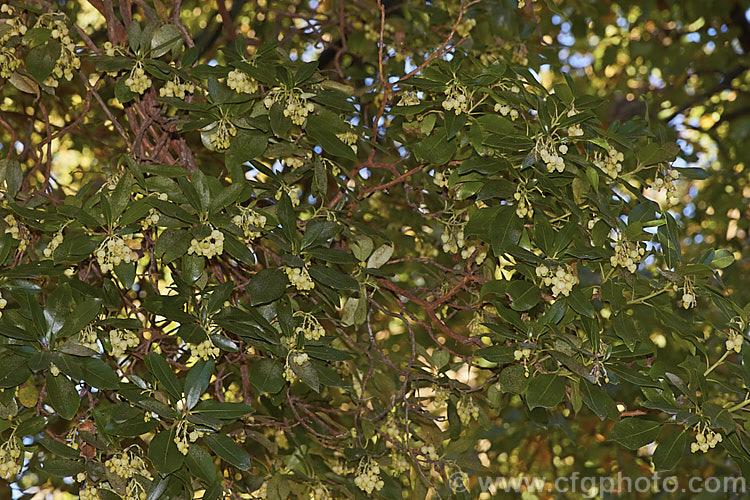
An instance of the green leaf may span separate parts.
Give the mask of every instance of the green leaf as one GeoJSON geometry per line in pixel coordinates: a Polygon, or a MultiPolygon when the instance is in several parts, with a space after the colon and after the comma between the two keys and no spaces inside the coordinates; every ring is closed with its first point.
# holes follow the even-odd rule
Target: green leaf
{"type": "Polygon", "coordinates": [[[530,382],[526,394],[526,399],[529,409],[533,409],[538,407],[547,408],[551,408],[558,405],[563,399],[566,393],[564,378],[553,374],[540,374],[533,377],[530,382]]]}
{"type": "Polygon", "coordinates": [[[160,472],[167,474],[171,473],[182,467],[185,457],[179,450],[175,442],[176,430],[176,426],[167,431],[162,431],[155,435],[149,444],[148,453],[148,457],[156,469],[160,472]]]}
{"type": "Polygon", "coordinates": [[[536,211],[534,218],[534,239],[537,244],[547,256],[552,257],[552,252],[554,247],[555,233],[548,219],[541,211],[536,211]]]}
{"type": "Polygon", "coordinates": [[[206,482],[210,483],[217,479],[217,471],[214,465],[212,456],[205,448],[195,443],[190,445],[188,454],[185,458],[185,460],[191,473],[206,482]]]}
{"type": "Polygon", "coordinates": [[[59,41],[52,39],[43,44],[30,49],[26,58],[26,69],[30,75],[36,79],[39,83],[43,83],[51,74],[61,53],[61,45],[59,41]]]}
{"type": "Polygon", "coordinates": [[[638,149],[638,158],[641,165],[646,166],[652,165],[665,162],[673,161],[680,150],[679,146],[674,143],[661,144],[655,143],[650,143],[638,149]]]}
{"type": "Polygon", "coordinates": [[[527,377],[525,368],[520,364],[514,364],[503,369],[498,379],[501,391],[507,393],[522,394],[526,392],[531,379],[527,377]]]}
{"type": "Polygon", "coordinates": [[[156,58],[160,58],[161,57],[171,50],[178,49],[182,44],[182,36],[177,26],[173,24],[166,24],[159,27],[155,32],[151,40],[151,57],[156,58]]]}
{"type": "MultiPolygon", "coordinates": [[[[497,345],[480,349],[476,351],[476,355],[480,356],[485,359],[491,362],[501,364],[506,364],[515,360],[514,353],[516,349],[512,347],[497,345]]],[[[443,350],[438,352],[444,352],[443,350]]]]}
{"type": "Polygon", "coordinates": [[[252,407],[244,403],[234,402],[221,402],[213,400],[202,400],[194,407],[194,412],[207,416],[219,419],[223,419],[232,420],[253,412],[254,410],[252,407]]]}
{"type": "Polygon", "coordinates": [[[62,374],[55,376],[48,372],[46,379],[46,383],[48,395],[50,399],[50,403],[60,417],[66,420],[70,420],[77,414],[80,403],[80,397],[74,383],[66,376],[62,374]]]}
{"type": "Polygon", "coordinates": [[[311,278],[320,283],[331,287],[338,290],[348,290],[357,291],[360,289],[360,285],[358,281],[348,275],[331,268],[317,265],[310,267],[309,272],[311,278]]]}
{"type": "Polygon", "coordinates": [[[394,250],[393,245],[389,244],[383,244],[374,251],[370,256],[367,262],[367,267],[371,269],[377,269],[381,267],[386,264],[393,254],[394,250]]]}
{"type": "Polygon", "coordinates": [[[200,399],[201,395],[204,393],[208,386],[214,369],[215,364],[213,360],[207,361],[203,360],[199,360],[188,372],[185,382],[184,392],[186,397],[187,409],[193,409],[200,399]]]}
{"type": "Polygon", "coordinates": [[[678,265],[681,256],[680,243],[680,239],[678,231],[677,223],[673,217],[667,210],[663,212],[666,223],[658,228],[657,233],[659,241],[662,247],[662,252],[668,267],[673,268],[678,265]]]}
{"type": "Polygon", "coordinates": [[[590,318],[595,318],[595,313],[592,301],[586,297],[580,288],[574,288],[569,295],[566,300],[572,309],[583,316],[590,318]]]}
{"type": "Polygon", "coordinates": [[[316,392],[319,392],[320,386],[319,378],[317,372],[310,361],[306,361],[300,365],[294,362],[289,363],[293,372],[307,385],[316,392]]]}
{"type": "Polygon", "coordinates": [[[287,285],[287,278],[284,272],[277,268],[267,268],[261,270],[251,278],[247,288],[250,295],[251,306],[254,306],[275,301],[283,295],[287,285]]]}
{"type": "Polygon", "coordinates": [[[203,438],[210,448],[221,458],[232,465],[243,471],[249,469],[251,462],[249,454],[232,439],[226,435],[220,434],[209,434],[203,438]]]}
{"type": "Polygon", "coordinates": [[[264,358],[252,364],[249,375],[250,381],[259,393],[269,393],[274,394],[279,392],[284,387],[285,383],[283,376],[283,368],[280,363],[269,358],[264,358]]]}
{"type": "Polygon", "coordinates": [[[658,422],[637,418],[630,417],[622,420],[614,425],[613,429],[607,437],[608,440],[617,442],[629,449],[634,450],[639,448],[654,441],[660,432],[662,424],[658,422]]]}
{"type": "Polygon", "coordinates": [[[330,124],[321,117],[316,115],[310,115],[307,120],[306,131],[311,138],[319,144],[326,153],[354,161],[358,158],[350,146],[342,142],[334,133],[330,131],[330,124]]]}
{"type": "Polygon", "coordinates": [[[187,254],[182,256],[181,260],[182,266],[182,279],[187,283],[192,284],[199,280],[203,274],[205,263],[205,256],[194,254],[187,254]]]}
{"type": "Polygon", "coordinates": [[[132,177],[126,172],[121,178],[113,191],[109,200],[112,220],[117,220],[131,202],[132,184],[132,177]]]}
{"type": "Polygon", "coordinates": [[[139,52],[142,30],[140,24],[137,20],[132,20],[128,27],[128,41],[132,52],[137,54],[139,52]]]}
{"type": "Polygon", "coordinates": [[[685,453],[688,440],[686,432],[683,430],[679,431],[675,430],[662,439],[658,441],[658,445],[652,457],[654,466],[657,471],[665,471],[673,469],[679,462],[685,453]]]}
{"type": "Polygon", "coordinates": [[[225,164],[230,171],[241,166],[246,162],[256,159],[263,154],[268,145],[268,137],[263,133],[259,131],[253,130],[248,131],[244,130],[239,130],[237,134],[233,139],[229,147],[225,153],[225,164]]]}
{"type": "Polygon", "coordinates": [[[126,263],[128,262],[123,262],[115,266],[115,273],[125,289],[127,290],[132,288],[135,281],[136,275],[136,263],[134,262],[126,263]]]}
{"type": "Polygon", "coordinates": [[[446,164],[452,158],[456,151],[456,140],[448,140],[445,129],[439,127],[434,134],[428,137],[421,142],[415,145],[414,150],[416,156],[422,161],[438,165],[446,164]]]}
{"type": "Polygon", "coordinates": [[[727,435],[735,430],[735,423],[730,412],[718,405],[713,403],[704,403],[701,408],[704,415],[710,418],[712,428],[721,428],[727,435]]]}
{"type": "Polygon", "coordinates": [[[303,64],[299,67],[294,76],[293,79],[295,85],[299,85],[305,82],[314,75],[318,67],[318,61],[312,61],[303,64]]]}
{"type": "Polygon", "coordinates": [[[506,291],[512,298],[511,308],[517,311],[525,311],[530,309],[536,305],[541,299],[541,294],[539,289],[531,282],[520,280],[515,280],[510,283],[506,291]]]}
{"type": "Polygon", "coordinates": [[[512,245],[517,245],[521,237],[523,230],[523,221],[516,215],[514,206],[503,206],[498,211],[490,226],[489,233],[491,243],[496,256],[500,256],[512,245]]]}
{"type": "Polygon", "coordinates": [[[144,358],[146,365],[150,371],[164,387],[167,392],[175,399],[180,399],[182,392],[181,386],[175,374],[165,359],[161,355],[154,353],[149,353],[144,358]]]}
{"type": "Polygon", "coordinates": [[[582,394],[582,398],[587,407],[602,420],[606,418],[619,419],[619,413],[613,399],[600,387],[590,382],[584,378],[580,379],[580,389],[582,394]]]}
{"type": "Polygon", "coordinates": [[[613,320],[613,326],[618,337],[622,339],[631,351],[635,348],[635,346],[642,336],[639,331],[637,325],[632,318],[623,312],[617,315],[613,320]]]}
{"type": "Polygon", "coordinates": [[[116,390],[119,386],[119,378],[116,372],[103,360],[95,358],[85,358],[83,361],[83,379],[88,385],[104,390],[116,390]]]}
{"type": "Polygon", "coordinates": [[[57,458],[47,457],[41,465],[41,469],[48,474],[57,477],[71,477],[76,475],[85,469],[85,464],[79,461],[61,458],[57,458]]]}
{"type": "Polygon", "coordinates": [[[717,269],[722,269],[727,267],[734,263],[735,259],[733,253],[727,250],[721,249],[715,251],[712,259],[710,265],[717,269]]]}

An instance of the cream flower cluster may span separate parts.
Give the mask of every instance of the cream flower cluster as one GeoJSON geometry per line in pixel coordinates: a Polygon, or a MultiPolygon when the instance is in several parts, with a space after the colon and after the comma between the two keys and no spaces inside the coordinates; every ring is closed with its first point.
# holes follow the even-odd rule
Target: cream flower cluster
{"type": "Polygon", "coordinates": [[[188,344],[188,348],[189,348],[191,352],[191,356],[204,360],[208,360],[213,359],[218,357],[220,353],[220,349],[214,345],[210,338],[198,344],[188,344]]]}
{"type": "Polygon", "coordinates": [[[285,267],[284,270],[291,284],[299,291],[311,291],[314,287],[314,283],[307,270],[305,267],[285,267]]]}
{"type": "Polygon", "coordinates": [[[381,431],[393,441],[397,441],[398,442],[402,440],[403,433],[397,422],[393,412],[396,410],[392,410],[392,412],[388,414],[386,420],[381,427],[381,431]]]}
{"type": "Polygon", "coordinates": [[[433,175],[433,183],[439,187],[444,188],[448,187],[449,183],[449,179],[453,171],[449,169],[444,172],[435,171],[433,175]]]}
{"type": "Polygon", "coordinates": [[[22,470],[21,451],[17,443],[15,437],[0,445],[0,478],[6,480],[10,480],[19,474],[22,470]]]}
{"type": "Polygon", "coordinates": [[[561,145],[557,150],[553,147],[549,147],[543,146],[538,149],[539,154],[547,169],[551,173],[555,171],[562,172],[565,170],[565,163],[563,158],[561,155],[566,153],[569,148],[565,145],[561,145]]]}
{"type": "Polygon", "coordinates": [[[315,316],[310,313],[302,311],[298,311],[294,313],[294,317],[301,317],[302,321],[300,325],[295,328],[295,334],[304,336],[305,339],[309,341],[316,341],[325,336],[325,330],[315,316]]]}
{"type": "Polygon", "coordinates": [[[173,80],[167,82],[160,88],[159,93],[160,97],[174,97],[183,99],[187,96],[185,95],[194,93],[195,87],[192,82],[182,82],[178,76],[174,76],[173,80]]]}
{"type": "Polygon", "coordinates": [[[4,219],[8,226],[5,230],[5,233],[9,233],[11,237],[19,241],[18,247],[18,251],[21,252],[25,251],[28,245],[29,241],[29,237],[28,233],[25,229],[21,232],[21,226],[14,216],[9,214],[4,219]]]}
{"type": "Polygon", "coordinates": [[[266,221],[266,217],[248,207],[240,206],[240,214],[236,215],[232,218],[232,223],[242,230],[246,241],[253,240],[261,235],[260,229],[264,228],[266,221]]]}
{"type": "Polygon", "coordinates": [[[420,100],[415,92],[409,91],[402,93],[400,99],[396,105],[397,107],[404,106],[412,106],[420,104],[420,100]]]}
{"type": "Polygon", "coordinates": [[[657,169],[654,180],[648,179],[646,181],[647,185],[654,189],[659,190],[666,187],[666,199],[670,206],[677,204],[679,199],[676,182],[680,176],[679,171],[670,166],[663,170],[657,169]]]}
{"type": "Polygon", "coordinates": [[[524,219],[527,215],[533,218],[534,210],[529,197],[529,191],[524,184],[519,184],[516,191],[512,197],[517,201],[516,210],[516,215],[520,218],[524,219]]]}
{"type": "Polygon", "coordinates": [[[576,124],[569,127],[568,126],[567,132],[570,137],[579,137],[584,135],[584,132],[580,124],[576,124]]]}
{"type": "Polygon", "coordinates": [[[131,332],[117,330],[113,330],[109,332],[109,337],[112,348],[112,355],[116,357],[122,356],[129,348],[133,348],[139,345],[140,341],[137,335],[131,332]]]}
{"type": "Polygon", "coordinates": [[[459,249],[463,248],[465,243],[464,224],[458,224],[454,225],[449,223],[445,227],[441,236],[442,246],[444,253],[457,253],[459,249]]]}
{"type": "Polygon", "coordinates": [[[697,301],[693,284],[692,279],[686,277],[683,287],[683,294],[681,300],[683,308],[687,310],[697,305],[697,301]]]}
{"type": "Polygon", "coordinates": [[[744,339],[742,335],[735,332],[730,332],[728,340],[725,341],[726,349],[729,351],[733,350],[738,353],[741,352],[744,339]]]}
{"type": "Polygon", "coordinates": [[[542,278],[544,286],[551,286],[553,296],[557,297],[561,294],[567,297],[572,290],[573,286],[579,282],[578,278],[572,271],[571,266],[559,266],[555,269],[549,269],[546,265],[542,264],[536,268],[536,276],[542,278]]]}
{"type": "Polygon", "coordinates": [[[229,386],[224,391],[224,400],[228,402],[242,402],[243,398],[242,393],[242,389],[237,382],[231,382],[229,386]]]}
{"type": "Polygon", "coordinates": [[[446,96],[442,103],[442,107],[447,111],[453,111],[457,115],[468,112],[470,102],[470,98],[465,87],[454,80],[446,88],[445,92],[446,96]]]}
{"type": "Polygon", "coordinates": [[[402,474],[410,470],[411,466],[409,461],[405,455],[394,450],[391,453],[392,463],[391,468],[393,473],[397,474],[402,474]]]}
{"type": "Polygon", "coordinates": [[[473,29],[476,24],[476,19],[470,18],[461,22],[456,28],[456,32],[459,36],[463,38],[469,35],[470,31],[473,29]]]}
{"type": "Polygon", "coordinates": [[[294,169],[301,167],[305,164],[305,160],[302,158],[294,156],[290,156],[283,159],[284,164],[294,169]]]}
{"type": "Polygon", "coordinates": [[[283,375],[288,382],[292,382],[297,379],[296,373],[295,373],[290,364],[290,359],[296,365],[300,366],[309,360],[309,356],[305,353],[297,350],[291,350],[288,354],[285,363],[285,367],[283,375]]]}
{"type": "Polygon", "coordinates": [[[696,441],[691,444],[691,453],[706,452],[711,448],[713,448],[719,443],[723,441],[722,434],[713,431],[706,426],[703,430],[698,432],[696,436],[696,441]]]}
{"type": "Polygon", "coordinates": [[[624,159],[624,155],[613,147],[611,145],[606,155],[603,155],[597,151],[593,161],[594,165],[606,173],[610,178],[616,178],[622,170],[622,165],[621,163],[624,159]]]}
{"type": "Polygon", "coordinates": [[[447,406],[448,400],[451,392],[447,389],[439,386],[433,386],[434,393],[432,402],[437,409],[443,408],[447,406]]]}
{"type": "Polygon", "coordinates": [[[463,397],[459,402],[457,406],[457,412],[462,423],[462,424],[467,425],[473,420],[477,420],[479,416],[479,407],[474,403],[473,399],[467,397],[463,397]]]}
{"type": "Polygon", "coordinates": [[[137,61],[133,68],[131,70],[130,74],[125,81],[125,85],[133,92],[137,94],[142,94],[151,87],[152,81],[145,72],[142,61],[137,61]]]}
{"type": "Polygon", "coordinates": [[[304,125],[307,115],[314,111],[314,104],[307,101],[308,94],[303,93],[297,89],[290,90],[276,86],[265,98],[263,102],[266,108],[270,109],[275,102],[283,102],[284,108],[283,112],[284,116],[290,118],[293,124],[300,126],[304,125]]]}
{"type": "Polygon", "coordinates": [[[102,242],[95,252],[96,259],[99,264],[102,273],[106,273],[113,270],[114,267],[122,263],[128,263],[138,260],[138,253],[131,249],[128,242],[132,245],[136,245],[135,240],[129,239],[127,243],[122,237],[115,235],[107,238],[102,242]]]}
{"type": "Polygon", "coordinates": [[[275,200],[280,200],[283,194],[286,193],[290,198],[293,207],[297,207],[300,203],[300,198],[302,190],[296,187],[285,186],[283,184],[276,193],[275,196],[275,200]]]}
{"type": "Polygon", "coordinates": [[[642,247],[627,240],[624,236],[620,235],[619,239],[614,246],[615,255],[610,257],[610,262],[613,267],[619,266],[628,269],[632,274],[636,271],[638,263],[640,262],[646,252],[642,247]]]}
{"type": "MultiPolygon", "coordinates": [[[[92,325],[87,325],[80,333],[79,341],[80,345],[86,347],[95,351],[99,351],[98,340],[98,336],[92,325]]],[[[114,349],[114,343],[113,346],[114,349]]]]}
{"type": "Polygon", "coordinates": [[[383,488],[384,482],[379,478],[380,470],[379,465],[368,457],[364,457],[359,463],[354,480],[356,486],[360,489],[368,494],[372,494],[373,490],[379,491],[383,488]]]}
{"type": "Polygon", "coordinates": [[[324,484],[319,483],[312,487],[309,493],[309,500],[329,500],[333,498],[328,490],[324,484]]]}
{"type": "Polygon", "coordinates": [[[88,488],[81,489],[78,494],[79,496],[79,500],[99,500],[100,498],[98,491],[96,487],[86,487],[88,488]]]}
{"type": "Polygon", "coordinates": [[[527,348],[519,348],[514,351],[514,357],[516,361],[522,361],[524,366],[525,372],[525,376],[529,378],[528,362],[532,355],[531,349],[527,348]]]}
{"type": "Polygon", "coordinates": [[[155,208],[151,208],[145,218],[141,222],[141,226],[144,231],[150,227],[155,227],[158,223],[160,219],[160,215],[155,208]]]}
{"type": "Polygon", "coordinates": [[[243,93],[252,94],[258,91],[259,85],[257,81],[243,72],[237,69],[234,69],[228,73],[226,82],[229,88],[239,93],[243,93]]]}
{"type": "Polygon", "coordinates": [[[511,106],[505,103],[496,103],[494,106],[494,111],[501,114],[503,116],[510,116],[511,120],[515,121],[519,116],[518,110],[512,108],[511,106]]]}
{"type": "Polygon", "coordinates": [[[151,477],[144,461],[129,449],[115,455],[105,462],[105,466],[113,473],[125,479],[133,478],[136,475],[141,475],[147,477],[151,477]]]}
{"type": "Polygon", "coordinates": [[[263,500],[267,499],[267,483],[265,480],[258,489],[254,491],[251,498],[256,499],[263,499],[263,500]]]}
{"type": "Polygon", "coordinates": [[[14,49],[9,49],[4,46],[0,48],[0,78],[9,78],[22,64],[21,60],[16,57],[14,49]]]}
{"type": "Polygon", "coordinates": [[[7,305],[7,300],[1,296],[0,297],[0,317],[2,317],[2,311],[7,305]]]}
{"type": "Polygon", "coordinates": [[[63,237],[62,230],[59,230],[55,235],[43,251],[43,255],[48,258],[51,257],[54,252],[57,248],[63,241],[63,237]]]}
{"type": "Polygon", "coordinates": [[[343,142],[351,147],[356,154],[357,148],[356,144],[359,139],[358,133],[357,135],[353,130],[349,130],[343,133],[336,134],[337,138],[343,142]]]}
{"type": "Polygon", "coordinates": [[[73,71],[78,69],[82,66],[80,60],[75,51],[76,48],[69,35],[69,29],[64,19],[52,14],[42,14],[36,24],[34,28],[43,27],[51,30],[51,35],[53,39],[57,39],[61,45],[61,51],[51,75],[45,80],[44,84],[53,87],[57,87],[61,78],[71,82],[73,75],[73,71]]]}
{"type": "Polygon", "coordinates": [[[200,240],[193,238],[188,250],[188,254],[202,255],[209,259],[223,253],[224,235],[219,229],[213,229],[210,235],[200,240]]]}
{"type": "MultiPolygon", "coordinates": [[[[465,246],[461,251],[461,258],[465,260],[469,258],[476,251],[477,247],[480,243],[472,243],[465,246]]],[[[481,248],[477,253],[474,261],[475,265],[479,266],[483,263],[486,258],[487,254],[486,248],[481,248]]]]}
{"type": "Polygon", "coordinates": [[[439,456],[435,449],[435,447],[431,445],[422,445],[419,450],[421,455],[422,455],[427,459],[431,461],[437,461],[439,458],[439,456]]]}
{"type": "Polygon", "coordinates": [[[237,134],[236,126],[227,118],[221,118],[214,127],[209,130],[209,141],[213,147],[220,151],[228,149],[231,144],[231,138],[237,134]]]}
{"type": "MultiPolygon", "coordinates": [[[[22,17],[14,17],[5,20],[3,26],[7,26],[4,33],[0,37],[0,77],[5,78],[9,78],[15,70],[21,66],[22,62],[15,54],[15,48],[6,46],[7,42],[11,40],[11,38],[23,36],[27,31],[27,27],[23,22],[22,17]]],[[[0,8],[0,12],[13,16],[15,10],[12,6],[4,2],[0,8]]]]}
{"type": "Polygon", "coordinates": [[[204,432],[194,429],[191,431],[188,430],[188,424],[186,420],[181,420],[178,424],[174,439],[174,441],[179,451],[184,455],[188,454],[190,444],[195,442],[205,434],[204,432]]]}
{"type": "Polygon", "coordinates": [[[112,57],[116,55],[119,47],[115,47],[110,41],[106,41],[103,45],[104,51],[106,55],[112,57]]]}

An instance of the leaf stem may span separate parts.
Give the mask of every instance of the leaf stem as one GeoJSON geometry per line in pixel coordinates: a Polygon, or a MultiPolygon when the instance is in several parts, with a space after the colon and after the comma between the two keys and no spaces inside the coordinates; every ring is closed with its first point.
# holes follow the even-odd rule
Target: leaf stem
{"type": "Polygon", "coordinates": [[[733,406],[726,411],[730,412],[730,413],[743,408],[749,404],[750,404],[750,396],[748,396],[745,400],[733,406]]]}
{"type": "Polygon", "coordinates": [[[730,351],[728,351],[712,365],[704,372],[703,376],[705,377],[709,374],[717,367],[727,358],[730,353],[730,351]]]}

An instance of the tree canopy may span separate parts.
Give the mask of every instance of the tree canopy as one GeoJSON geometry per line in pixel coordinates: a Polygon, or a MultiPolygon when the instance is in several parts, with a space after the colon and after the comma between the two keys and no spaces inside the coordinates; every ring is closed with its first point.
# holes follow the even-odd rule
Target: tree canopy
{"type": "Polygon", "coordinates": [[[750,21],[743,1],[388,0],[42,1],[2,3],[0,28],[0,499],[56,492],[87,499],[283,498],[478,498],[488,476],[544,478],[538,498],[557,498],[555,478],[671,475],[677,478],[750,477],[750,375],[748,263],[750,220],[746,138],[750,130],[750,21]]]}

